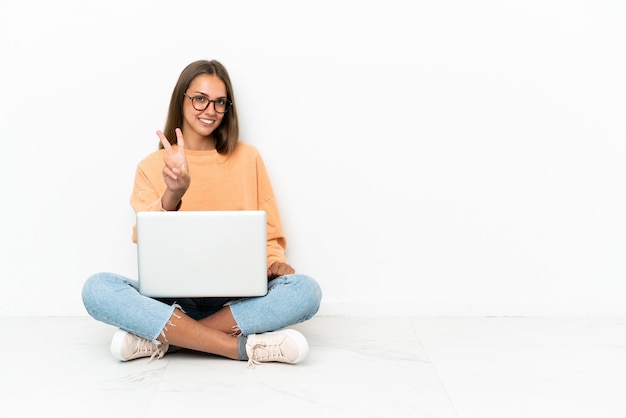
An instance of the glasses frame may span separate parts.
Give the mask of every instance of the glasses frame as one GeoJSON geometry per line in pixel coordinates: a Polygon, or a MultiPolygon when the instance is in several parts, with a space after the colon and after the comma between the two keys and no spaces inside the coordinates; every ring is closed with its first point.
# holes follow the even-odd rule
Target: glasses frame
{"type": "Polygon", "coordinates": [[[216,113],[223,114],[227,113],[232,106],[233,102],[226,97],[220,97],[214,100],[209,99],[207,96],[201,95],[194,96],[190,96],[186,93],[183,93],[184,97],[190,99],[193,107],[197,111],[205,111],[209,107],[212,102],[213,104],[214,110],[216,113]],[[197,108],[194,102],[194,98],[201,97],[207,100],[207,105],[203,108],[197,108]],[[215,106],[216,100],[226,99],[226,106],[223,112],[217,110],[215,106]]]}

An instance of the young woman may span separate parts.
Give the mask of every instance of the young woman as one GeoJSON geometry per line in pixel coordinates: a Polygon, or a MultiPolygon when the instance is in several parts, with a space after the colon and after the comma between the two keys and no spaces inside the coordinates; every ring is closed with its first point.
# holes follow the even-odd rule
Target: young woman
{"type": "MultiPolygon", "coordinates": [[[[237,111],[232,85],[226,69],[219,61],[201,61],[192,62],[183,70],[173,91],[164,131],[156,131],[160,141],[159,149],[138,163],[131,200],[134,211],[219,210],[265,210],[267,217],[267,241],[268,293],[264,296],[236,300],[232,298],[197,298],[177,299],[149,298],[138,293],[137,281],[112,273],[99,273],[89,277],[83,287],[82,298],[87,311],[93,318],[120,328],[113,336],[111,351],[116,358],[125,361],[143,357],[160,358],[177,347],[214,354],[237,360],[248,360],[250,364],[270,361],[297,363],[306,357],[309,345],[301,333],[284,327],[310,319],[318,310],[322,292],[315,280],[305,275],[297,274],[285,257],[286,241],[275,198],[263,161],[256,148],[239,140],[237,111]]],[[[171,245],[185,245],[183,241],[171,245]]],[[[137,241],[134,228],[133,241],[137,241]]]]}

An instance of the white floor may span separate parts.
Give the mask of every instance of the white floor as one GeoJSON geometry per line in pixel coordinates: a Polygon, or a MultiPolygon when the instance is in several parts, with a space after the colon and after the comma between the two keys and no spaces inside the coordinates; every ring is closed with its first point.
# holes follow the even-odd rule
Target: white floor
{"type": "Polygon", "coordinates": [[[115,360],[108,354],[108,345],[114,329],[87,317],[59,318],[4,318],[0,354],[0,416],[5,417],[169,417],[173,416],[204,417],[228,416],[237,417],[400,417],[513,418],[517,417],[576,418],[626,417],[626,318],[580,319],[564,318],[377,318],[320,316],[295,327],[307,335],[311,348],[309,357],[299,365],[263,364],[249,370],[246,363],[193,353],[176,353],[150,363],[147,358],[124,363],[115,360]]]}

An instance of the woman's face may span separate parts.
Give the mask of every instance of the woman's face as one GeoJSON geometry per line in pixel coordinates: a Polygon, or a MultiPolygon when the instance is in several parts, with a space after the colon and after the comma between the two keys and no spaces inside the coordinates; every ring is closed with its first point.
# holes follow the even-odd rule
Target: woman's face
{"type": "Polygon", "coordinates": [[[226,86],[222,80],[214,75],[202,74],[193,79],[186,92],[183,105],[183,132],[186,138],[191,135],[205,138],[211,136],[214,131],[220,124],[225,114],[216,112],[216,105],[218,110],[221,110],[219,104],[224,102],[219,101],[220,98],[225,99],[227,98],[226,86]],[[197,110],[196,108],[202,108],[208,104],[205,110],[197,110]],[[217,104],[214,100],[218,100],[217,104]]]}

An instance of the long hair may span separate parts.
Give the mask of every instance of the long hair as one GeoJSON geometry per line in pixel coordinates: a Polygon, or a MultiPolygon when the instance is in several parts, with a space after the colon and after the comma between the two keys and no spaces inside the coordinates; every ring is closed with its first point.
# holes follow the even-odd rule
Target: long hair
{"type": "MultiPolygon", "coordinates": [[[[236,104],[231,81],[228,73],[225,67],[219,62],[215,60],[198,60],[188,65],[181,73],[172,93],[164,131],[164,134],[171,144],[176,144],[177,140],[175,129],[182,126],[183,122],[183,110],[184,94],[195,77],[205,74],[214,75],[224,82],[227,93],[227,97],[232,103],[230,109],[226,112],[220,124],[213,133],[216,149],[218,153],[228,155],[235,149],[239,136],[239,130],[236,104]]],[[[159,149],[164,148],[159,142],[159,149]]]]}

